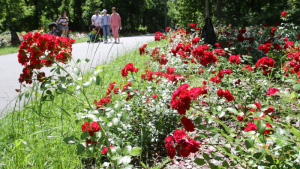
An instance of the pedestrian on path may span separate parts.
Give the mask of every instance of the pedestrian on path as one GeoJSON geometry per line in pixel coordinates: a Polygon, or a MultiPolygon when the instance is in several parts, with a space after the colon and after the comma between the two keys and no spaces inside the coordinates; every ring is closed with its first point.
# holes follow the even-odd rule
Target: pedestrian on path
{"type": "MultiPolygon", "coordinates": [[[[100,29],[100,25],[101,17],[103,16],[99,15],[99,11],[97,10],[96,9],[95,13],[96,14],[91,17],[92,25],[95,25],[96,27],[97,34],[96,39],[98,42],[99,40],[98,41],[99,36],[99,32],[101,36],[101,40],[103,37],[103,30],[100,29]]],[[[92,31],[91,29],[90,31],[92,31]]]]}
{"type": "Polygon", "coordinates": [[[115,40],[115,43],[120,43],[119,32],[118,33],[119,28],[123,27],[121,25],[121,19],[120,15],[116,12],[116,8],[114,7],[112,7],[112,14],[110,20],[112,32],[115,40]],[[117,40],[118,38],[118,42],[117,40]]]}
{"type": "Polygon", "coordinates": [[[66,14],[66,11],[63,11],[61,15],[57,20],[56,22],[58,23],[58,26],[61,31],[62,29],[62,37],[66,38],[67,36],[68,31],[69,29],[68,24],[69,20],[66,14]]]}
{"type": "Polygon", "coordinates": [[[110,16],[111,15],[107,14],[107,10],[105,9],[104,8],[102,12],[103,14],[102,18],[101,16],[100,26],[102,27],[104,36],[104,43],[107,43],[107,34],[110,38],[111,42],[112,42],[112,40],[110,32],[110,16]]]}

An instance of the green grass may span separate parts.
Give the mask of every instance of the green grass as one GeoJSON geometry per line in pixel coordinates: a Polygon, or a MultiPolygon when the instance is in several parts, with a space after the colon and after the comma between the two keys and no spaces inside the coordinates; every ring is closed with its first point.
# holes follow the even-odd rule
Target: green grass
{"type": "MultiPolygon", "coordinates": [[[[66,137],[72,135],[80,137],[82,120],[77,123],[77,115],[83,111],[87,106],[79,101],[84,99],[83,94],[70,95],[65,93],[61,94],[58,92],[53,91],[55,97],[53,101],[47,101],[43,102],[41,111],[39,111],[40,106],[39,97],[39,91],[34,87],[39,87],[39,85],[35,85],[29,92],[33,92],[32,97],[28,94],[23,95],[21,102],[24,102],[24,108],[18,107],[17,110],[10,112],[4,117],[0,119],[1,128],[0,129],[0,168],[79,168],[83,167],[82,158],[89,158],[86,154],[78,156],[76,153],[76,145],[66,145],[62,140],[66,137]]],[[[139,68],[139,72],[144,72],[146,65],[143,63],[149,59],[146,55],[140,57],[138,49],[126,53],[110,63],[108,67],[103,68],[103,70],[100,74],[101,78],[101,86],[93,85],[86,89],[87,97],[91,103],[94,99],[98,100],[104,96],[109,83],[114,81],[118,84],[125,83],[126,79],[122,77],[120,71],[127,63],[132,62],[135,66],[139,68]]],[[[159,42],[153,42],[149,43],[147,48],[157,46],[166,42],[161,41],[159,42]]],[[[93,71],[89,71],[84,75],[84,79],[88,78],[92,75],[93,71]]]]}
{"type": "Polygon", "coordinates": [[[1,47],[0,50],[0,55],[4,55],[18,52],[19,48],[19,46],[10,46],[6,47],[1,47]]]}

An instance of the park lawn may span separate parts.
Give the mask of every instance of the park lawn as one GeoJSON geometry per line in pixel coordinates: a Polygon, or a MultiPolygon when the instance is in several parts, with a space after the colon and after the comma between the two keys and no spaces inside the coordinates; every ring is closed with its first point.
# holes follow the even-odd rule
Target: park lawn
{"type": "Polygon", "coordinates": [[[19,49],[19,47],[17,46],[10,46],[6,47],[1,47],[0,50],[0,55],[4,55],[13,53],[17,53],[19,49]]]}
{"type": "MultiPolygon", "coordinates": [[[[80,136],[81,132],[81,123],[77,121],[77,116],[83,109],[87,105],[79,104],[75,97],[81,100],[85,99],[82,94],[70,95],[65,94],[55,95],[54,101],[44,102],[41,113],[38,113],[37,108],[40,103],[38,101],[39,99],[35,97],[29,98],[30,94],[23,97],[21,101],[25,105],[16,109],[0,119],[0,123],[2,126],[0,130],[0,165],[6,168],[85,168],[85,163],[90,163],[84,160],[91,158],[87,154],[79,155],[76,154],[76,146],[67,144],[62,140],[66,137],[72,135],[80,136]]],[[[139,67],[140,71],[144,72],[146,66],[144,63],[150,58],[146,55],[140,56],[139,51],[135,49],[124,54],[108,64],[101,73],[101,85],[90,88],[86,90],[87,97],[98,99],[105,95],[106,89],[109,83],[113,81],[119,84],[125,82],[121,74],[121,70],[128,62],[132,62],[135,66],[139,67]]],[[[155,47],[166,43],[166,41],[155,42],[149,42],[148,47],[155,47]]],[[[93,75],[93,71],[87,71],[84,75],[83,79],[88,79],[93,75]]],[[[40,96],[34,86],[32,90],[27,91],[36,93],[32,95],[40,96]]]]}

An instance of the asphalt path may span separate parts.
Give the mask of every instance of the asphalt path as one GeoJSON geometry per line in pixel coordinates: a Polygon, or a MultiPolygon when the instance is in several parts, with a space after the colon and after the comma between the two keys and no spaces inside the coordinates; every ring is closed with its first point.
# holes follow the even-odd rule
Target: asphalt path
{"type": "MultiPolygon", "coordinates": [[[[73,50],[72,52],[72,56],[75,61],[78,59],[90,59],[89,63],[80,65],[82,68],[86,69],[92,66],[93,67],[105,64],[127,52],[133,49],[136,49],[146,43],[154,40],[154,36],[150,35],[143,36],[139,36],[127,37],[121,38],[121,44],[113,44],[109,43],[105,44],[103,42],[99,43],[79,43],[72,46],[73,50]]],[[[18,80],[23,68],[22,66],[18,61],[17,53],[6,55],[0,55],[0,116],[10,111],[14,107],[18,93],[15,89],[20,89],[20,84],[18,80]]],[[[50,68],[42,68],[46,75],[50,73],[50,68]]]]}

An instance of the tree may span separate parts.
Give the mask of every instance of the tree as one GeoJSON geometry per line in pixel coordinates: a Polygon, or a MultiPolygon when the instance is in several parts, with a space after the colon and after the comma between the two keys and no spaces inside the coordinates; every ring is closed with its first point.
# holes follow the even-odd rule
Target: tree
{"type": "Polygon", "coordinates": [[[4,5],[2,6],[2,10],[5,15],[4,14],[4,19],[7,21],[9,29],[10,29],[11,33],[11,43],[14,44],[19,44],[20,42],[16,32],[16,25],[15,23],[21,19],[24,15],[23,16],[19,14],[26,13],[26,8],[22,6],[25,5],[23,0],[4,0],[4,5]]]}

